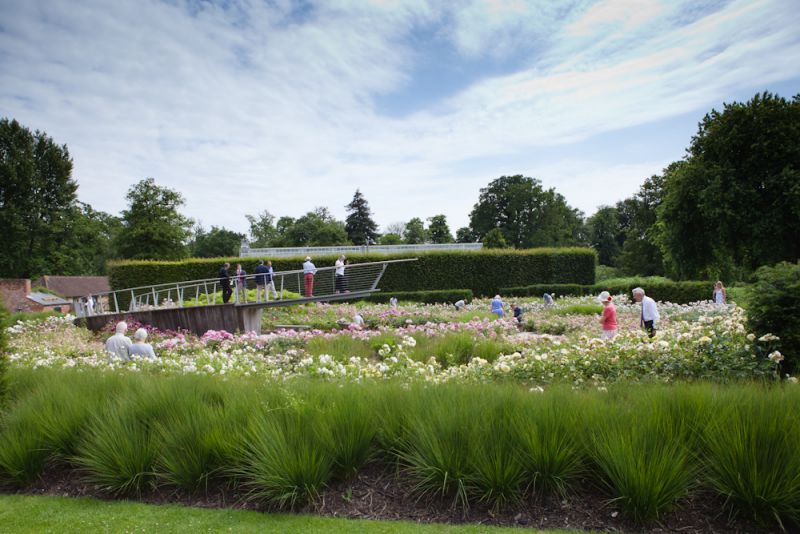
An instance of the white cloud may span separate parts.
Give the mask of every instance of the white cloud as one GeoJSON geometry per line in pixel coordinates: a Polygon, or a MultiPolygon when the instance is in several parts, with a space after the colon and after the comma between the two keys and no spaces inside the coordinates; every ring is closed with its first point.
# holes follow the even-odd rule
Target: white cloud
{"type": "Polygon", "coordinates": [[[733,2],[687,25],[674,22],[683,6],[646,0],[607,0],[591,5],[542,2],[464,0],[447,8],[440,2],[321,2],[314,9],[298,11],[296,3],[229,3],[226,8],[204,3],[192,13],[185,5],[153,2],[21,2],[4,5],[5,24],[0,21],[0,116],[11,116],[68,144],[74,158],[81,199],[104,211],[120,212],[128,186],[147,176],[185,193],[187,214],[210,224],[245,230],[244,214],[269,210],[277,215],[297,215],[323,204],[340,217],[355,188],[361,187],[381,224],[445,212],[453,229],[464,224],[481,187],[502,174],[530,174],[557,188],[571,203],[590,213],[593,203],[609,203],[635,191],[643,179],[661,168],[667,161],[642,162],[626,153],[610,153],[602,161],[580,155],[541,162],[525,156],[534,149],[570,143],[710,106],[738,90],[760,90],[769,82],[800,76],[800,40],[791,21],[794,13],[792,1],[733,2]],[[482,79],[447,99],[403,118],[387,118],[375,106],[375,96],[400,90],[410,81],[417,51],[410,36],[419,31],[441,32],[464,57],[507,57],[522,49],[527,67],[511,75],[482,79]],[[462,170],[475,158],[504,158],[516,164],[462,170]]]}

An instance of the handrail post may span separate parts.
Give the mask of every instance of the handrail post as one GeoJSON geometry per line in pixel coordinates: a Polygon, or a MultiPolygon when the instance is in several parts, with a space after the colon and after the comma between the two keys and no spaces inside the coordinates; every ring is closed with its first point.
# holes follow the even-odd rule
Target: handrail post
{"type": "Polygon", "coordinates": [[[119,308],[117,296],[116,290],[113,294],[115,307],[115,313],[119,313],[119,308]]]}

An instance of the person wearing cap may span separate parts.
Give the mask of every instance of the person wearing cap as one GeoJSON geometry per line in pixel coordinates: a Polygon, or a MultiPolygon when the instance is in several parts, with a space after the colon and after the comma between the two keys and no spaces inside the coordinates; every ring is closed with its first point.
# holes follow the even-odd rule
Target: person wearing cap
{"type": "Polygon", "coordinates": [[[502,319],[504,316],[503,303],[499,294],[492,299],[491,304],[491,313],[497,315],[497,319],[502,319]]]}
{"type": "Polygon", "coordinates": [[[307,256],[303,264],[304,280],[304,284],[305,292],[304,296],[308,298],[313,297],[314,275],[316,274],[317,270],[315,266],[312,262],[310,256],[307,256]]]}
{"type": "Polygon", "coordinates": [[[617,333],[617,318],[615,306],[614,306],[612,297],[608,291],[602,291],[597,299],[603,304],[603,309],[600,320],[603,332],[602,337],[609,340],[613,339],[617,333]]]}
{"type": "Polygon", "coordinates": [[[655,329],[656,323],[660,318],[655,301],[651,298],[646,296],[643,288],[638,287],[632,290],[632,292],[635,301],[641,303],[640,325],[646,330],[651,338],[655,336],[656,328],[655,329]]]}

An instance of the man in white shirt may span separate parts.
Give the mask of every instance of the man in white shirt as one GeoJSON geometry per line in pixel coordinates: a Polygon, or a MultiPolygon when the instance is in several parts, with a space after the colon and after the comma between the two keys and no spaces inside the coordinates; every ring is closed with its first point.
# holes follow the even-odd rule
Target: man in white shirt
{"type": "Polygon", "coordinates": [[[656,303],[652,298],[645,296],[645,292],[640,286],[632,290],[632,292],[635,301],[641,303],[641,308],[640,325],[647,330],[649,337],[654,337],[656,329],[655,327],[656,323],[660,318],[657,308],[656,303]]]}
{"type": "Polygon", "coordinates": [[[122,321],[117,324],[115,330],[117,332],[106,341],[105,347],[110,363],[116,360],[121,361],[130,361],[129,351],[128,350],[132,343],[131,339],[126,336],[125,334],[127,330],[127,323],[122,321]]]}
{"type": "Polygon", "coordinates": [[[342,293],[346,291],[345,280],[345,262],[346,258],[345,255],[341,255],[335,262],[335,293],[342,293]]]}

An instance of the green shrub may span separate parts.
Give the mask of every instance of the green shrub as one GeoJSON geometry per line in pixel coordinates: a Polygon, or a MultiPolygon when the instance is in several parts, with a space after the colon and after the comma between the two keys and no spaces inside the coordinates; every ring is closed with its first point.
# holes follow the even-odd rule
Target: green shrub
{"type": "Polygon", "coordinates": [[[556,315],[597,315],[602,313],[604,307],[600,304],[572,304],[565,306],[560,306],[552,309],[552,313],[556,315]]]}
{"type": "MultiPolygon", "coordinates": [[[[592,284],[595,280],[596,253],[590,248],[544,248],[524,250],[438,251],[419,254],[416,262],[389,265],[380,283],[380,289],[386,292],[400,292],[468,288],[477,296],[490,296],[496,294],[500,286],[518,286],[536,283],[569,283],[592,284]]],[[[225,260],[232,264],[241,263],[247,272],[253,272],[259,258],[218,258],[214,259],[192,259],[181,261],[117,261],[108,264],[109,282],[114,290],[164,283],[215,278],[225,260]]],[[[301,269],[303,257],[290,258],[271,258],[275,271],[289,271],[301,269]]],[[[408,255],[370,255],[349,255],[349,262],[358,263],[404,258],[408,255]]],[[[323,256],[313,258],[317,267],[333,266],[337,256],[323,256]]]]}
{"type": "Polygon", "coordinates": [[[615,267],[597,264],[596,269],[596,280],[598,283],[606,280],[619,277],[623,275],[623,270],[615,267]]]}
{"type": "Polygon", "coordinates": [[[800,360],[800,263],[795,264],[784,262],[771,267],[767,266],[759,268],[756,272],[756,281],[752,286],[748,296],[748,316],[749,328],[758,336],[770,333],[779,336],[778,347],[784,356],[783,371],[789,374],[796,369],[800,360]]]}
{"type": "Polygon", "coordinates": [[[452,289],[448,290],[441,290],[419,291],[397,292],[381,292],[371,295],[367,300],[372,302],[387,303],[393,297],[400,301],[409,301],[421,303],[454,303],[460,300],[467,302],[471,302],[473,298],[473,291],[468,289],[452,289]]]}

